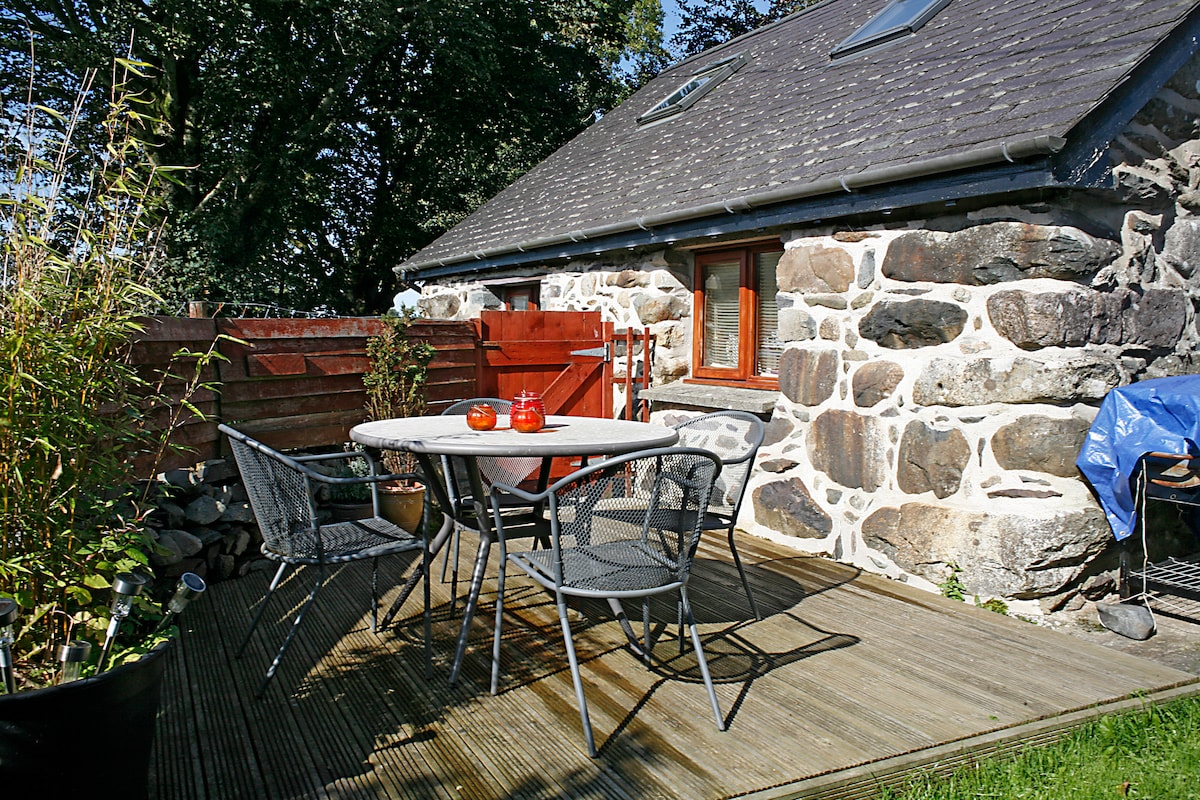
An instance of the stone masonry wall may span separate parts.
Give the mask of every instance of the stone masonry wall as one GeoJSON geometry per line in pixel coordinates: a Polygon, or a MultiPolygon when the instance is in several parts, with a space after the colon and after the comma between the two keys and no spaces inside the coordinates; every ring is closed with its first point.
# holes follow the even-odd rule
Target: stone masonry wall
{"type": "MultiPolygon", "coordinates": [[[[1073,462],[1100,402],[1111,388],[1137,380],[1199,371],[1197,309],[1200,298],[1200,71],[1193,61],[1149,104],[1110,149],[1118,190],[849,230],[829,227],[788,232],[779,269],[780,340],[788,342],[779,369],[780,394],[739,523],[742,529],[933,589],[956,566],[969,593],[1015,599],[1062,598],[1112,540],[1111,530],[1073,462]]],[[[691,345],[690,256],[671,251],[620,261],[577,262],[542,278],[543,309],[599,309],[619,326],[646,326],[659,335],[653,377],[659,385],[686,375],[691,345]]],[[[422,309],[445,309],[452,294],[457,313],[467,315],[482,286],[427,287],[422,309]]]]}

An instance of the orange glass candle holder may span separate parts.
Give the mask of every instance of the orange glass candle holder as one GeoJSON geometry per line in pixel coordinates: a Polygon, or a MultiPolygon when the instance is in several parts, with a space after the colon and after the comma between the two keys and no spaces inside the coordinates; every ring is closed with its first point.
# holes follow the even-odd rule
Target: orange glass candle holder
{"type": "Polygon", "coordinates": [[[494,429],[497,423],[497,414],[495,410],[491,405],[485,404],[478,404],[472,406],[467,413],[467,424],[472,430],[485,431],[494,429]]]}

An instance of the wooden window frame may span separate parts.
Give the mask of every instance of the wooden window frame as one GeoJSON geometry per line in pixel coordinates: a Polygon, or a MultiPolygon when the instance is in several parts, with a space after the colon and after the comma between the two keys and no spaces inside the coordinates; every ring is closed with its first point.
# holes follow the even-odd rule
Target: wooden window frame
{"type": "Polygon", "coordinates": [[[726,385],[778,390],[778,377],[757,375],[757,364],[759,333],[758,293],[755,261],[757,256],[764,253],[784,251],[783,245],[776,241],[696,252],[694,259],[692,376],[687,383],[726,385]],[[738,368],[704,367],[703,362],[705,326],[704,322],[705,296],[703,269],[710,263],[733,260],[739,260],[738,323],[738,368]]]}
{"type": "Polygon", "coordinates": [[[501,298],[506,310],[513,311],[513,298],[523,296],[527,299],[526,308],[521,310],[532,311],[540,310],[540,284],[534,283],[526,283],[507,287],[501,290],[501,298]]]}

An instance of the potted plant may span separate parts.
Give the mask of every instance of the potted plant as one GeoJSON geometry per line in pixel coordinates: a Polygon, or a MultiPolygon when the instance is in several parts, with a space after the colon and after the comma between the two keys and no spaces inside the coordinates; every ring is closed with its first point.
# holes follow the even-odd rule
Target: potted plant
{"type": "MultiPolygon", "coordinates": [[[[370,485],[365,483],[356,484],[337,484],[321,485],[318,490],[320,503],[327,509],[333,522],[347,522],[371,517],[374,513],[370,485]]],[[[366,477],[370,471],[369,465],[364,458],[334,462],[331,466],[323,466],[318,462],[310,464],[311,468],[335,478],[359,478],[366,477]]],[[[351,444],[347,450],[358,446],[351,444]]]]}
{"type": "MultiPolygon", "coordinates": [[[[369,365],[363,381],[367,397],[366,408],[371,419],[384,419],[424,415],[427,406],[426,389],[428,366],[436,351],[429,343],[411,340],[408,331],[414,319],[407,309],[403,314],[383,316],[383,332],[368,339],[366,349],[369,365]]],[[[425,489],[423,485],[398,483],[380,485],[381,515],[410,532],[415,531],[422,518],[425,489]]],[[[412,472],[417,468],[413,454],[387,451],[382,455],[385,468],[389,473],[412,472]]]]}
{"type": "MultiPolygon", "coordinates": [[[[139,484],[128,470],[136,455],[163,453],[163,416],[175,422],[188,400],[164,414],[157,396],[163,384],[138,373],[128,357],[140,320],[158,301],[150,286],[159,252],[154,210],[163,169],[153,167],[143,132],[152,122],[141,114],[143,104],[117,79],[98,141],[86,142],[77,127],[90,85],[89,75],[71,114],[64,115],[29,102],[24,124],[5,134],[0,179],[0,667],[0,786],[28,786],[33,776],[43,782],[66,764],[89,763],[89,778],[143,797],[165,648],[170,636],[153,586],[145,586],[150,545],[141,523],[150,510],[149,483],[139,484]],[[71,173],[71,166],[91,162],[94,166],[71,173]]],[[[114,78],[145,66],[120,60],[114,78]]]]}

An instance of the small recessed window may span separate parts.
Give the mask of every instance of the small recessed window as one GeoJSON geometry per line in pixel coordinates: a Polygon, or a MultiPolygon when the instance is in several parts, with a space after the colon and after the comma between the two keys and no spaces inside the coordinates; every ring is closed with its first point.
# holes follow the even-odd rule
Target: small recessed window
{"type": "Polygon", "coordinates": [[[951,0],[894,0],[877,15],[840,43],[831,52],[831,58],[843,57],[860,51],[913,33],[929,21],[948,4],[951,0]]]}
{"type": "Polygon", "coordinates": [[[730,58],[724,59],[708,66],[693,75],[682,85],[636,120],[640,124],[659,119],[681,112],[692,105],[717,85],[742,67],[748,60],[744,53],[730,58]]]}

